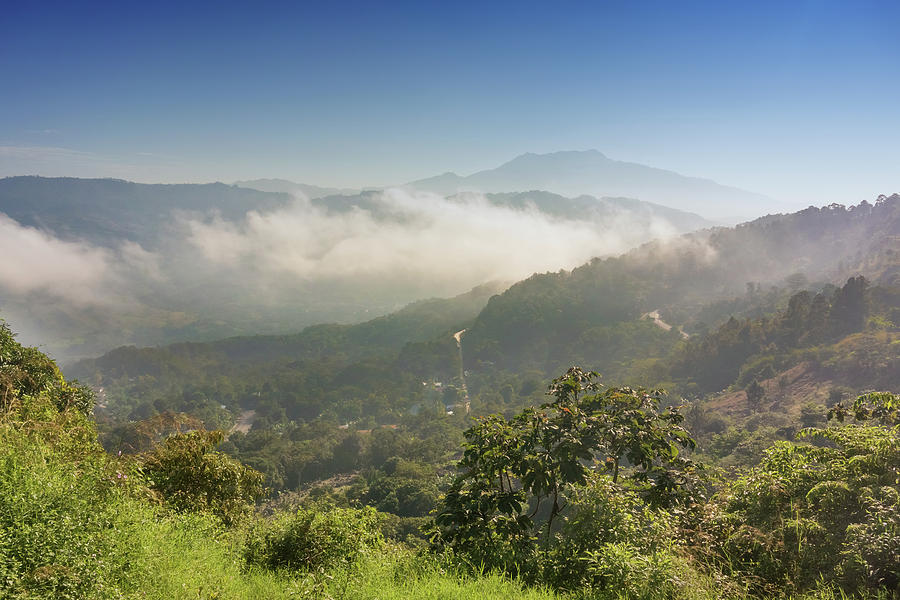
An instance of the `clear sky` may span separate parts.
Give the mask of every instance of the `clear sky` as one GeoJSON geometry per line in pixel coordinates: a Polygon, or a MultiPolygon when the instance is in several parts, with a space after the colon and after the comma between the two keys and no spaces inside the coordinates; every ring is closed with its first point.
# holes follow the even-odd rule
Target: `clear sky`
{"type": "Polygon", "coordinates": [[[122,177],[139,181],[201,181],[277,177],[321,185],[359,186],[396,184],[450,170],[463,174],[496,166],[521,153],[595,148],[609,156],[709,178],[785,200],[805,203],[852,202],[900,190],[900,3],[895,1],[699,2],[347,2],[40,2],[4,2],[0,22],[0,175],[27,174],[122,177]]]}

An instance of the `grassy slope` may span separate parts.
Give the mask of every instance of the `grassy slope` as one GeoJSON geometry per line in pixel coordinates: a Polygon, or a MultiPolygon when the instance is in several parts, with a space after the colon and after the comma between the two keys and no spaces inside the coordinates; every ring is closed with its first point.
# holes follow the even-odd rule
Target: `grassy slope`
{"type": "MultiPolygon", "coordinates": [[[[235,599],[323,598],[396,600],[405,599],[459,600],[520,598],[528,600],[548,600],[565,597],[543,589],[527,587],[498,575],[464,575],[434,560],[394,545],[367,556],[353,568],[308,575],[247,569],[241,560],[242,530],[225,530],[212,516],[172,514],[132,494],[136,490],[116,475],[122,472],[137,475],[118,459],[82,449],[73,460],[70,450],[84,441],[66,435],[61,428],[70,424],[59,421],[37,435],[6,423],[0,426],[0,444],[4,451],[0,466],[0,574],[0,590],[4,597],[22,599],[52,598],[235,599]],[[57,446],[48,444],[44,434],[55,430],[57,446]]],[[[685,600],[711,600],[722,597],[745,598],[738,589],[727,594],[710,578],[695,571],[686,560],[681,570],[684,575],[677,598],[685,600]]],[[[633,596],[614,589],[579,598],[658,598],[650,589],[633,596]]],[[[828,600],[841,597],[830,590],[804,597],[828,600]]]]}

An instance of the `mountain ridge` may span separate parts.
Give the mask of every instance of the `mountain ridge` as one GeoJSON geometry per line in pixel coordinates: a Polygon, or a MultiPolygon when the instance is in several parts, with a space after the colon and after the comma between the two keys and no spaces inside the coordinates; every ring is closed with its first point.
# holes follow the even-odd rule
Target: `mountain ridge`
{"type": "Polygon", "coordinates": [[[591,195],[597,197],[630,197],[700,214],[705,217],[722,220],[733,219],[737,211],[728,204],[748,205],[761,208],[741,216],[749,218],[768,212],[782,212],[790,207],[760,194],[721,184],[709,179],[682,175],[676,172],[637,163],[615,160],[596,150],[574,151],[569,150],[542,154],[524,153],[492,169],[481,170],[466,176],[451,172],[406,183],[408,187],[447,195],[459,191],[504,192],[541,189],[567,196],[591,195]]]}
{"type": "Polygon", "coordinates": [[[285,193],[293,195],[301,195],[307,198],[312,199],[335,195],[352,195],[359,194],[361,190],[350,188],[327,187],[297,182],[279,178],[261,178],[252,180],[235,181],[233,185],[244,188],[253,189],[266,192],[285,193]]]}

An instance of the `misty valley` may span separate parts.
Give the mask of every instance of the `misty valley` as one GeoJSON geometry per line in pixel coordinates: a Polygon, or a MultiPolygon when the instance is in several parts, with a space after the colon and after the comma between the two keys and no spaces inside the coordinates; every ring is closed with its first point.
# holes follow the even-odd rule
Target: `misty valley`
{"type": "Polygon", "coordinates": [[[0,303],[0,590],[9,598],[736,598],[894,598],[900,584],[900,195],[787,211],[761,196],[587,152],[529,155],[465,178],[450,174],[383,189],[331,189],[274,179],[210,184],[151,185],[111,179],[12,177],[0,180],[0,250],[0,303]],[[768,215],[735,220],[734,209],[768,215]]]}

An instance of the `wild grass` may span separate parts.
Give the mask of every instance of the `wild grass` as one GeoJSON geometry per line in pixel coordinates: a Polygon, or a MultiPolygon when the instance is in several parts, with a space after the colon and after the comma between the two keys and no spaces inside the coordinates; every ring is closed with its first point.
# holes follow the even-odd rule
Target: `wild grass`
{"type": "MultiPolygon", "coordinates": [[[[739,585],[718,580],[696,568],[689,558],[673,555],[668,572],[676,581],[663,589],[648,585],[563,595],[495,574],[471,574],[455,569],[450,561],[417,553],[393,543],[368,550],[351,565],[308,572],[254,568],[244,561],[248,531],[240,527],[225,527],[215,516],[191,513],[174,513],[148,500],[134,481],[141,476],[117,461],[78,443],[78,435],[68,441],[55,434],[54,444],[47,443],[45,432],[28,432],[0,422],[0,598],[15,600],[59,599],[240,600],[318,599],[345,600],[496,600],[512,598],[530,600],[708,600],[748,598],[739,585]]],[[[803,600],[848,600],[839,590],[827,588],[803,596],[803,600]]],[[[870,597],[889,600],[889,594],[870,597]]]]}

